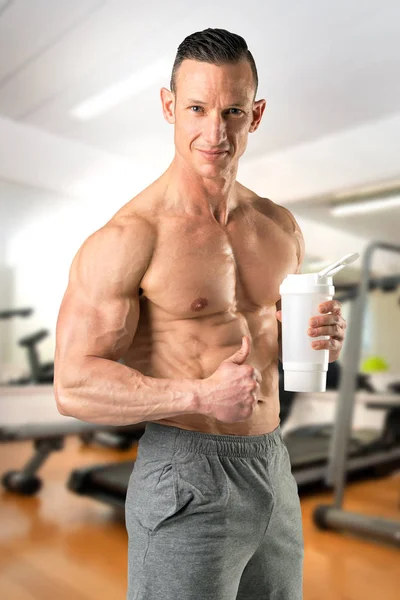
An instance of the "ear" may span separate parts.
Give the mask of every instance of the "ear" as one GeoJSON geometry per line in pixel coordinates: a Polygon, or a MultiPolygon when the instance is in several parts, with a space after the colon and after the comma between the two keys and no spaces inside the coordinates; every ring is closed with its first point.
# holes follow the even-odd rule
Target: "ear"
{"type": "Polygon", "coordinates": [[[162,108],[165,120],[171,124],[175,124],[175,97],[174,93],[169,90],[163,87],[160,91],[160,95],[162,104],[162,108]]]}
{"type": "Polygon", "coordinates": [[[267,100],[264,99],[257,101],[254,102],[253,109],[253,119],[248,132],[252,133],[256,131],[261,121],[264,111],[266,107],[266,101],[267,100]]]}

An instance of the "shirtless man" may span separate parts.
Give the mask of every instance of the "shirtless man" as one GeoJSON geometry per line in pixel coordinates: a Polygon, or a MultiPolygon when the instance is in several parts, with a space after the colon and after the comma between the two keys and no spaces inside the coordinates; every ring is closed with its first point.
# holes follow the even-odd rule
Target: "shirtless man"
{"type": "MultiPolygon", "coordinates": [[[[160,91],[165,119],[174,126],[176,154],[171,165],[159,179],[123,207],[106,225],[87,239],[74,259],[57,326],[55,389],[60,413],[98,424],[121,425],[148,422],[129,483],[126,502],[126,524],[129,537],[128,574],[128,600],[299,600],[302,596],[302,569],[303,547],[299,498],[279,426],[278,361],[280,355],[279,286],[286,274],[298,272],[304,253],[303,236],[290,211],[258,195],[236,182],[238,160],[245,150],[249,133],[258,129],[265,107],[265,100],[256,100],[257,70],[243,38],[223,30],[208,30],[188,36],[178,49],[169,90],[160,91]]],[[[345,324],[337,301],[320,306],[328,314],[316,316],[308,334],[331,336],[329,341],[311,342],[315,348],[330,348],[330,361],[337,360],[343,343],[345,324]]]]}

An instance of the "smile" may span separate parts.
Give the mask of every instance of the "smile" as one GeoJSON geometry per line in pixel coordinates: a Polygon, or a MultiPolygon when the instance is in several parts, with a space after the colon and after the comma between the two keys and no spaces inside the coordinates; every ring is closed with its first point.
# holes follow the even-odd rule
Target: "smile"
{"type": "Polygon", "coordinates": [[[227,153],[227,151],[207,151],[199,150],[202,154],[210,160],[216,160],[226,155],[227,153]]]}

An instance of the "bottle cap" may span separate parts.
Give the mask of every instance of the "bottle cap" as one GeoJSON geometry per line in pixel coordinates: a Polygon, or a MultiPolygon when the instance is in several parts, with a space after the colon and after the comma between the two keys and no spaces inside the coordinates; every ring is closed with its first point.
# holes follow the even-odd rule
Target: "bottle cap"
{"type": "Polygon", "coordinates": [[[280,294],[304,294],[302,293],[311,294],[316,293],[330,296],[334,296],[334,289],[332,277],[327,277],[320,279],[318,273],[312,273],[308,274],[288,274],[282,282],[279,289],[280,294]]]}

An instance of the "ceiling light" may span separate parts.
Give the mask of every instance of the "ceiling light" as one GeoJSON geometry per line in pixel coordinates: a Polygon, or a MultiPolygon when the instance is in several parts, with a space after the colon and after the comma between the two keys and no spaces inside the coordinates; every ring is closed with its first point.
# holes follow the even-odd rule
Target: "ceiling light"
{"type": "Polygon", "coordinates": [[[341,200],[354,198],[358,196],[364,196],[366,195],[378,197],[383,195],[385,192],[389,192],[395,188],[400,188],[400,179],[397,178],[386,181],[375,183],[373,183],[355,188],[345,190],[337,192],[333,195],[334,200],[335,199],[341,200]]]}
{"type": "Polygon", "coordinates": [[[169,63],[163,58],[133,74],[133,75],[110,86],[100,93],[93,96],[76,106],[70,112],[71,116],[82,121],[89,120],[99,116],[130,97],[141,92],[150,87],[169,73],[170,67],[169,63]]]}
{"type": "Polygon", "coordinates": [[[395,196],[380,198],[373,200],[367,200],[337,205],[332,207],[330,212],[335,216],[343,216],[347,215],[365,213],[388,209],[395,207],[400,206],[400,194],[399,196],[395,196]]]}

